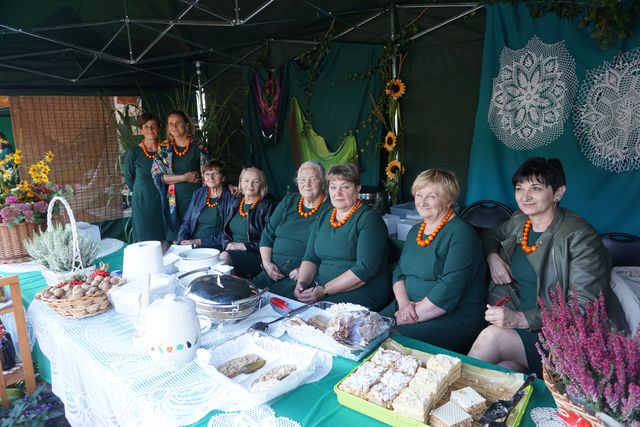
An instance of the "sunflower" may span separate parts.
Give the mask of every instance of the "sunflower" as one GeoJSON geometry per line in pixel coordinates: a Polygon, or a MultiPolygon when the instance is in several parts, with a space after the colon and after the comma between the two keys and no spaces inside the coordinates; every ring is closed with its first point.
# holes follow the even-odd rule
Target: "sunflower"
{"type": "Polygon", "coordinates": [[[21,150],[16,150],[14,154],[13,152],[12,159],[13,163],[16,165],[20,165],[21,163],[21,154],[22,156],[21,150]]]}
{"type": "Polygon", "coordinates": [[[401,97],[405,94],[406,90],[406,86],[400,78],[395,78],[387,82],[385,89],[385,94],[392,96],[395,100],[401,97]]]}
{"type": "Polygon", "coordinates": [[[48,163],[49,163],[55,159],[55,158],[54,154],[50,151],[48,151],[45,153],[44,160],[48,163]]]}
{"type": "Polygon", "coordinates": [[[396,136],[393,131],[388,131],[384,139],[384,143],[383,145],[385,149],[389,152],[392,152],[396,145],[396,136]]]}
{"type": "Polygon", "coordinates": [[[396,178],[398,174],[402,174],[404,172],[404,168],[401,163],[397,160],[392,160],[394,161],[389,162],[385,170],[386,174],[389,179],[394,179],[396,178]]]}

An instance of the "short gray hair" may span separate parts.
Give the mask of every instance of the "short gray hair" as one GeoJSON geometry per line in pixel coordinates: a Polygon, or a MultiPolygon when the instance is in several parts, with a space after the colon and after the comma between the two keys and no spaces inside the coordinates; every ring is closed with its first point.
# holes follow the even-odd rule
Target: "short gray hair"
{"type": "Polygon", "coordinates": [[[327,189],[327,180],[325,174],[325,170],[323,166],[317,161],[313,160],[308,160],[301,164],[296,172],[296,176],[293,181],[297,184],[298,176],[301,170],[307,168],[314,169],[318,176],[321,182],[323,191],[327,189]]]}
{"type": "Polygon", "coordinates": [[[340,178],[355,185],[360,185],[359,177],[359,173],[357,168],[354,164],[350,163],[345,163],[341,164],[337,164],[332,166],[327,173],[326,178],[327,182],[329,182],[334,178],[340,178]]]}

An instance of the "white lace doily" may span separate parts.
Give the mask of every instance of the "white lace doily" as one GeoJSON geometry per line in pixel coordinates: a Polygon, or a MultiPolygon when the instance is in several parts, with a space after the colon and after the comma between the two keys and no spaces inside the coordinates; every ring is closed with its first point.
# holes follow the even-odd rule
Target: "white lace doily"
{"type": "Polygon", "coordinates": [[[270,408],[265,406],[262,406],[249,410],[239,412],[219,414],[210,418],[208,427],[294,427],[300,427],[299,423],[288,418],[284,417],[276,417],[274,411],[270,408]]]}
{"type": "Polygon", "coordinates": [[[515,50],[505,47],[500,56],[500,70],[498,76],[493,79],[493,88],[488,118],[489,126],[494,133],[507,147],[518,150],[534,149],[549,144],[560,136],[564,131],[564,123],[569,114],[577,86],[574,60],[567,50],[563,41],[552,44],[545,44],[535,35],[528,42],[524,48],[515,50]]]}
{"type": "Polygon", "coordinates": [[[583,153],[588,160],[596,166],[612,172],[620,173],[640,169],[640,47],[632,51],[621,53],[612,63],[606,62],[592,70],[588,71],[580,90],[574,112],[574,121],[575,133],[583,153]]]}
{"type": "Polygon", "coordinates": [[[537,427],[565,427],[564,423],[557,415],[557,411],[555,408],[545,407],[538,407],[532,409],[530,413],[531,417],[533,421],[537,427]]]}

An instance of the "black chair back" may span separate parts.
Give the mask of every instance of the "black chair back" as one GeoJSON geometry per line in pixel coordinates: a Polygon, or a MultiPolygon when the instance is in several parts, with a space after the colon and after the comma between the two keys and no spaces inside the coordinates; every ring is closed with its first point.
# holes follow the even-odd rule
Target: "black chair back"
{"type": "Polygon", "coordinates": [[[472,203],[465,207],[460,213],[461,218],[465,220],[479,231],[492,228],[507,220],[512,216],[513,212],[509,207],[502,203],[490,200],[480,200],[472,203]]]}
{"type": "Polygon", "coordinates": [[[640,266],[640,237],[626,233],[613,232],[603,234],[600,236],[605,246],[608,250],[611,256],[613,266],[640,266]]]}

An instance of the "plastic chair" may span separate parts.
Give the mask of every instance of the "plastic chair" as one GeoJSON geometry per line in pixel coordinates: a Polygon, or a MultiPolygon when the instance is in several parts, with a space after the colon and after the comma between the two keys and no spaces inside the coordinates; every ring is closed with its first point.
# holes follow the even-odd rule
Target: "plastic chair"
{"type": "Polygon", "coordinates": [[[460,214],[461,218],[463,219],[480,231],[486,229],[492,228],[507,220],[512,216],[513,212],[509,207],[502,203],[490,200],[483,200],[474,202],[463,208],[460,214]]]}
{"type": "Polygon", "coordinates": [[[640,266],[640,237],[627,233],[614,232],[603,234],[600,236],[604,245],[608,250],[611,256],[613,267],[620,266],[640,266]]]}

